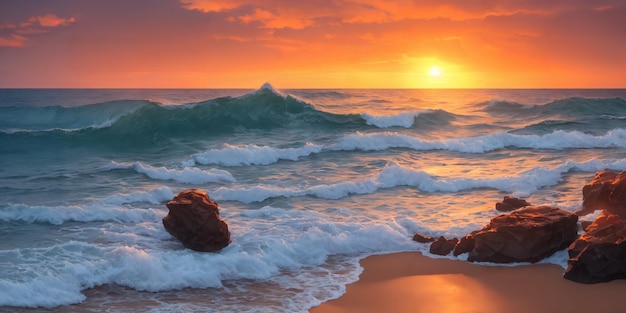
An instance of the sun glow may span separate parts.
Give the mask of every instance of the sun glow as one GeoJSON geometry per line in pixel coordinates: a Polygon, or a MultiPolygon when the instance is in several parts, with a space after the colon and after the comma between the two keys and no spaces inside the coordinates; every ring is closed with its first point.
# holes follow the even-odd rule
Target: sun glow
{"type": "Polygon", "coordinates": [[[442,73],[439,67],[437,66],[432,66],[429,71],[429,75],[433,78],[437,78],[442,76],[442,73]]]}

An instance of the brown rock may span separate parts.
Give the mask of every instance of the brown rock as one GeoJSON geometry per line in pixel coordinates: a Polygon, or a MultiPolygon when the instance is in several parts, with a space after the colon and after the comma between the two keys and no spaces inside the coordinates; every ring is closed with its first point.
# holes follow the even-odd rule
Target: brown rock
{"type": "Polygon", "coordinates": [[[563,276],[567,279],[582,283],[594,283],[610,281],[616,279],[626,279],[626,220],[614,214],[604,212],[599,215],[579,238],[569,246],[568,254],[569,252],[568,268],[563,276]]]}
{"type": "Polygon", "coordinates": [[[617,215],[622,218],[626,218],[626,170],[619,173],[608,171],[601,171],[596,173],[593,179],[583,187],[583,208],[579,211],[575,213],[581,216],[591,213],[597,210],[603,210],[609,213],[617,215]]]}
{"type": "Polygon", "coordinates": [[[500,215],[492,219],[488,225],[473,235],[475,245],[468,257],[468,261],[504,263],[517,262],[536,262],[560,250],[567,248],[577,237],[577,224],[578,216],[570,212],[547,206],[528,206],[504,215],[500,215]]]}
{"type": "Polygon", "coordinates": [[[429,248],[430,253],[440,255],[448,255],[454,248],[458,241],[458,240],[459,239],[455,238],[448,240],[441,236],[435,241],[431,244],[430,249],[429,248]]]}
{"type": "Polygon", "coordinates": [[[478,231],[475,231],[470,234],[467,235],[460,239],[458,243],[455,245],[453,253],[454,256],[457,256],[461,254],[470,252],[474,249],[475,245],[474,234],[478,233],[478,231]]]}
{"type": "Polygon", "coordinates": [[[413,237],[413,241],[415,241],[421,243],[427,243],[435,241],[435,240],[433,237],[429,236],[424,236],[418,233],[416,233],[413,237]]]}
{"type": "Polygon", "coordinates": [[[218,251],[227,246],[230,242],[230,235],[227,224],[219,217],[219,211],[217,203],[209,199],[208,193],[195,189],[189,189],[181,192],[166,204],[169,209],[169,213],[162,221],[165,228],[170,234],[180,241],[187,248],[198,251],[207,252],[213,252],[218,251]]]}
{"type": "Polygon", "coordinates": [[[505,196],[502,202],[500,202],[496,203],[495,208],[496,210],[501,211],[507,212],[510,211],[523,207],[532,205],[525,200],[510,196],[505,196]]]}

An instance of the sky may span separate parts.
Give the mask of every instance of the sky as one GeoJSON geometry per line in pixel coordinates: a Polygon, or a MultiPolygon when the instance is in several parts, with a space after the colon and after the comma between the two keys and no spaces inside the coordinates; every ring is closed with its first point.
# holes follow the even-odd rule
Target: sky
{"type": "Polygon", "coordinates": [[[255,0],[0,0],[0,88],[257,88],[267,81],[281,89],[293,88],[626,88],[626,1],[620,0],[398,0],[255,0]]]}

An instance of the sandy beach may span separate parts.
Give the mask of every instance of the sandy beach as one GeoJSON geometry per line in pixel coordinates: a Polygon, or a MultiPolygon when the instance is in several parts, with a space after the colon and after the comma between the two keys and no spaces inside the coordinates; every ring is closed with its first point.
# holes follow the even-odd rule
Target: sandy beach
{"type": "Polygon", "coordinates": [[[371,312],[396,312],[483,313],[519,312],[552,313],[574,313],[579,312],[614,313],[625,312],[623,297],[626,292],[626,280],[620,280],[607,283],[588,285],[568,281],[562,277],[564,271],[560,266],[548,264],[535,264],[511,267],[505,266],[484,266],[463,261],[443,259],[433,259],[416,252],[396,253],[398,254],[370,256],[361,261],[364,271],[357,282],[347,286],[347,293],[338,299],[327,302],[318,307],[312,309],[310,313],[371,312]]]}

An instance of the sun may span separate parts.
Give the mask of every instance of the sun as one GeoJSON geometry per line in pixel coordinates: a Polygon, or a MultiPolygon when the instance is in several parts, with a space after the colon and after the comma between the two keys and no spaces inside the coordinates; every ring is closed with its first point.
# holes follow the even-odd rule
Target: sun
{"type": "Polygon", "coordinates": [[[442,73],[439,67],[437,66],[432,66],[429,71],[430,76],[433,78],[437,78],[442,76],[442,73]]]}

